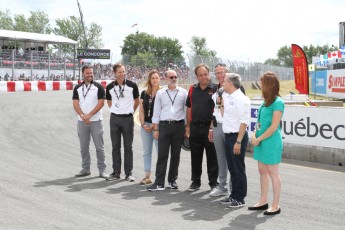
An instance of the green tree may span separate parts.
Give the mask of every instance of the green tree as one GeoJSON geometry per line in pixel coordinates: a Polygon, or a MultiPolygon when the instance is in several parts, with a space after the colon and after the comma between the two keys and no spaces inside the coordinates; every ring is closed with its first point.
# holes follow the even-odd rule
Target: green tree
{"type": "Polygon", "coordinates": [[[216,51],[212,50],[210,50],[207,46],[207,42],[205,37],[201,37],[193,36],[192,37],[189,43],[188,43],[191,50],[191,56],[189,56],[190,66],[195,66],[199,64],[199,63],[203,63],[207,65],[212,69],[214,65],[221,61],[215,56],[217,55],[216,51]]]}
{"type": "MultiPolygon", "coordinates": [[[[53,30],[54,33],[61,36],[67,37],[73,40],[77,41],[77,48],[86,48],[86,40],[87,38],[88,48],[99,48],[103,47],[101,36],[102,34],[102,27],[95,23],[91,23],[89,27],[85,26],[86,33],[87,37],[85,38],[80,18],[75,16],[70,16],[66,18],[56,19],[56,26],[53,30]]],[[[73,49],[69,46],[63,47],[64,51],[70,51],[73,49]]]]}
{"type": "Polygon", "coordinates": [[[49,22],[49,18],[47,14],[42,11],[30,11],[30,17],[27,19],[24,14],[20,14],[14,15],[13,19],[10,15],[10,10],[5,10],[7,11],[0,11],[0,29],[28,32],[37,33],[41,33],[46,34],[51,32],[51,28],[49,22]]]}
{"type": "Polygon", "coordinates": [[[154,68],[158,67],[158,65],[157,58],[151,53],[138,53],[138,55],[135,55],[131,56],[131,58],[130,65],[135,66],[144,66],[148,68],[154,68]]]}
{"type": "Polygon", "coordinates": [[[14,25],[13,24],[13,19],[11,18],[9,10],[4,11],[0,10],[0,29],[7,30],[13,30],[14,25]]]}
{"type": "Polygon", "coordinates": [[[30,32],[29,29],[28,22],[24,15],[25,14],[18,14],[14,16],[14,26],[13,30],[17,31],[30,32]]]}
{"type": "Polygon", "coordinates": [[[207,42],[205,37],[201,37],[193,36],[190,41],[189,44],[193,56],[213,57],[215,57],[217,53],[213,50],[209,50],[207,47],[207,42]]]}
{"type": "Polygon", "coordinates": [[[279,59],[268,58],[270,59],[266,59],[264,63],[264,64],[276,66],[280,66],[280,64],[278,60],[279,59]]]}
{"type": "Polygon", "coordinates": [[[30,32],[45,34],[49,34],[52,30],[50,25],[49,22],[50,21],[48,15],[42,11],[30,11],[30,16],[27,20],[29,29],[29,33],[30,32]]]}
{"type": "MultiPolygon", "coordinates": [[[[159,60],[159,65],[167,65],[167,63],[173,63],[178,62],[183,59],[182,52],[182,46],[177,39],[175,39],[164,37],[156,37],[152,35],[145,33],[137,33],[128,35],[124,40],[124,45],[120,48],[122,48],[121,54],[123,55],[123,59],[126,64],[129,60],[132,64],[134,60],[139,60],[139,57],[134,57],[141,54],[141,58],[147,57],[154,57],[159,60]],[[146,54],[144,56],[142,54],[146,54]]],[[[140,62],[136,62],[137,64],[140,62]]]]}
{"type": "MultiPolygon", "coordinates": [[[[291,46],[283,46],[278,50],[277,55],[277,59],[272,59],[272,58],[265,60],[265,64],[288,67],[293,67],[292,53],[291,46]]],[[[331,51],[338,50],[338,46],[333,46],[329,47],[328,45],[319,46],[318,44],[316,47],[312,45],[308,45],[310,46],[305,46],[301,47],[305,53],[306,57],[307,57],[307,61],[310,65],[312,62],[312,57],[317,56],[324,55],[331,51]]]]}
{"type": "Polygon", "coordinates": [[[153,40],[156,38],[152,35],[150,35],[146,33],[141,32],[141,33],[134,34],[130,34],[125,38],[123,42],[124,42],[123,46],[121,46],[121,54],[124,55],[138,55],[138,53],[143,53],[152,52],[153,46],[152,48],[153,40]]]}

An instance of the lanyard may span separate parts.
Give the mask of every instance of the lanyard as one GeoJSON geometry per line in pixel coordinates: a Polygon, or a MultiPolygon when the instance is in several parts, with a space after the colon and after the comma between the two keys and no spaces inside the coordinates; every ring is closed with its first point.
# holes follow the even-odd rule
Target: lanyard
{"type": "Polygon", "coordinates": [[[150,117],[151,107],[152,109],[152,103],[154,103],[155,97],[154,95],[153,98],[150,94],[149,97],[148,104],[149,102],[148,107],[148,117],[150,117]]]}
{"type": "Polygon", "coordinates": [[[178,89],[173,100],[171,98],[169,93],[168,92],[168,88],[166,91],[172,104],[172,106],[173,106],[177,95],[179,91],[178,89]]]}
{"type": "Polygon", "coordinates": [[[125,83],[124,81],[123,87],[122,90],[120,85],[118,85],[119,87],[119,95],[115,89],[115,85],[114,88],[114,92],[118,100],[122,97],[123,99],[124,96],[123,91],[124,93],[125,83]]]}
{"type": "Polygon", "coordinates": [[[82,88],[82,92],[84,99],[85,99],[91,87],[92,83],[91,82],[88,88],[87,86],[84,82],[86,89],[87,87],[87,90],[85,94],[84,93],[84,85],[82,88]]]}

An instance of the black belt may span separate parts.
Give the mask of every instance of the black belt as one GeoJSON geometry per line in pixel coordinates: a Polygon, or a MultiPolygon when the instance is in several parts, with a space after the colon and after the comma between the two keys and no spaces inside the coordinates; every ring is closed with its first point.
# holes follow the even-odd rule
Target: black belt
{"type": "Polygon", "coordinates": [[[192,124],[193,124],[200,127],[207,127],[205,126],[209,127],[211,122],[192,122],[192,124]]]}
{"type": "Polygon", "coordinates": [[[126,114],[118,114],[112,113],[112,115],[119,117],[130,117],[134,115],[132,113],[126,114]]]}
{"type": "Polygon", "coordinates": [[[164,121],[160,121],[160,124],[171,124],[184,122],[184,120],[174,120],[168,121],[170,120],[166,120],[164,121]]]}
{"type": "Polygon", "coordinates": [[[224,133],[225,135],[229,137],[233,135],[238,135],[238,132],[233,132],[235,133],[224,133]]]}

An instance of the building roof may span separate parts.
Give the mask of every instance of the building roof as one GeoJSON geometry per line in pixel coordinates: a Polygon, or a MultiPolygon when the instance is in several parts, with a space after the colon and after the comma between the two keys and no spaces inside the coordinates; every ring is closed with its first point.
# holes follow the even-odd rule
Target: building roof
{"type": "Polygon", "coordinates": [[[45,34],[33,33],[17,31],[4,30],[0,30],[0,40],[8,40],[15,41],[30,42],[48,44],[66,44],[73,45],[77,44],[77,42],[71,39],[62,36],[51,34],[45,34]]]}

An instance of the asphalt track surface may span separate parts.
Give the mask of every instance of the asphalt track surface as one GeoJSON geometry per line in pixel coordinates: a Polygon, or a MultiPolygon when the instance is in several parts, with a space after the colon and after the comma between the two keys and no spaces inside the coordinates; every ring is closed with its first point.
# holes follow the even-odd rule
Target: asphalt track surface
{"type": "MultiPolygon", "coordinates": [[[[144,175],[139,124],[135,124],[134,151],[134,175],[138,179],[133,184],[122,179],[116,182],[109,182],[99,178],[95,162],[95,152],[92,144],[92,176],[81,178],[73,177],[80,169],[81,160],[76,130],[76,117],[72,105],[72,91],[49,91],[43,92],[0,93],[0,201],[0,229],[253,229],[345,229],[345,168],[298,162],[285,162],[280,165],[280,172],[282,180],[281,214],[273,217],[265,217],[262,212],[251,212],[245,207],[237,209],[230,209],[219,203],[220,198],[212,198],[208,196],[210,189],[207,184],[206,167],[204,162],[201,189],[193,194],[186,191],[190,183],[190,153],[182,150],[178,181],[179,189],[174,191],[168,189],[158,192],[149,192],[137,183],[144,175]]],[[[257,164],[248,153],[246,160],[248,183],[247,205],[254,204],[259,197],[259,176],[257,172],[257,164]]],[[[104,106],[104,130],[107,170],[111,174],[111,146],[109,130],[109,109],[104,106]]]]}

